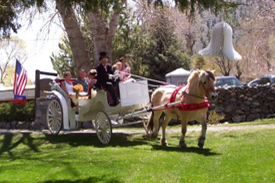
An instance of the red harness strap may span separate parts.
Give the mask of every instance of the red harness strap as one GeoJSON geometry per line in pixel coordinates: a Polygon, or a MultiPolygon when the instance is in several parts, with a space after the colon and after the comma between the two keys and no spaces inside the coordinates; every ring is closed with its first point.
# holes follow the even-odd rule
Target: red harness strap
{"type": "Polygon", "coordinates": [[[203,101],[205,102],[199,103],[191,103],[193,104],[185,103],[180,103],[175,107],[177,108],[181,111],[189,111],[198,110],[210,107],[210,103],[209,105],[208,100],[203,101]]]}
{"type": "MultiPolygon", "coordinates": [[[[158,109],[154,111],[164,110],[168,110],[173,108],[177,108],[181,111],[191,111],[198,110],[210,107],[208,100],[203,101],[205,102],[199,103],[180,103],[174,106],[167,107],[169,106],[166,106],[170,103],[171,103],[175,102],[176,96],[179,91],[183,88],[183,86],[179,86],[181,87],[176,88],[173,93],[172,93],[170,98],[168,102],[165,104],[163,109],[158,109]]],[[[185,87],[184,92],[186,89],[185,87]]]]}
{"type": "Polygon", "coordinates": [[[179,91],[180,90],[185,86],[181,86],[177,88],[176,88],[171,95],[171,96],[168,102],[169,103],[175,102],[176,96],[179,91]]]}

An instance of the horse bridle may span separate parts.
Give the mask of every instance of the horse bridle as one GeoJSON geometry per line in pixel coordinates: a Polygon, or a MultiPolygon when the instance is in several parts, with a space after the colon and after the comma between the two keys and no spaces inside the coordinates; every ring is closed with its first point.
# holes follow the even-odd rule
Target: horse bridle
{"type": "Polygon", "coordinates": [[[202,82],[201,80],[200,83],[202,86],[205,92],[205,95],[208,96],[206,94],[209,94],[209,91],[214,92],[215,91],[214,87],[212,88],[213,87],[208,87],[210,88],[206,89],[203,83],[202,82]]]}

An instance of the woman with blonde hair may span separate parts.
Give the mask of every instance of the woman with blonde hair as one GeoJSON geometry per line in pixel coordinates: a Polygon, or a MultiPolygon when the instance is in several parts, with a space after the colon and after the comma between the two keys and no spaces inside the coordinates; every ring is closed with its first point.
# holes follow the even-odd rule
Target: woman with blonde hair
{"type": "Polygon", "coordinates": [[[67,72],[64,72],[63,76],[65,79],[61,84],[61,88],[67,93],[71,100],[71,106],[73,107],[77,105],[78,105],[78,101],[77,99],[79,95],[79,93],[75,93],[73,89],[73,84],[71,80],[71,72],[69,71],[65,71],[67,72]]]}
{"type": "Polygon", "coordinates": [[[74,91],[73,90],[73,85],[71,81],[71,75],[70,71],[65,71],[67,72],[64,72],[63,76],[65,80],[61,83],[61,87],[69,96],[73,95],[74,91]]]}
{"type": "Polygon", "coordinates": [[[131,77],[130,73],[131,69],[126,63],[126,59],[123,57],[122,56],[119,60],[121,63],[121,72],[123,80],[121,81],[125,81],[127,80],[131,77]]]}

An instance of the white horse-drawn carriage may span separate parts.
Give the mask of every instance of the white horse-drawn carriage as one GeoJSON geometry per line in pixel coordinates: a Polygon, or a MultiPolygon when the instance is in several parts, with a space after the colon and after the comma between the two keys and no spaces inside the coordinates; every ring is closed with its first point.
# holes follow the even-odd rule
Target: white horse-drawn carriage
{"type": "MultiPolygon", "coordinates": [[[[151,97],[151,103],[149,106],[149,97],[147,80],[138,80],[133,83],[120,83],[120,89],[121,103],[114,107],[109,106],[107,99],[107,95],[104,90],[92,91],[91,99],[81,98],[77,99],[78,105],[74,107],[71,106],[71,100],[55,81],[52,84],[52,91],[49,93],[52,99],[47,110],[47,121],[49,129],[52,134],[58,134],[62,127],[66,130],[76,129],[78,122],[85,121],[92,121],[98,137],[103,144],[107,144],[111,141],[112,126],[119,126],[123,125],[123,120],[133,117],[139,117],[144,124],[147,133],[151,133],[152,138],[158,137],[159,127],[159,118],[165,113],[165,118],[162,124],[162,134],[161,141],[162,145],[167,145],[165,134],[166,127],[171,119],[180,119],[182,124],[181,130],[182,134],[179,143],[180,147],[186,147],[185,141],[185,137],[187,122],[194,120],[202,124],[201,134],[198,140],[198,147],[203,148],[206,137],[206,132],[207,126],[206,122],[207,110],[209,104],[206,98],[210,99],[215,99],[218,97],[214,87],[215,77],[212,71],[202,71],[196,70],[189,76],[187,86],[181,89],[175,86],[158,88],[153,93],[151,97]],[[148,112],[151,112],[148,119],[148,112]]],[[[206,56],[219,56],[225,60],[238,60],[242,57],[234,50],[232,42],[232,29],[226,22],[220,22],[214,27],[210,43],[207,47],[198,53],[206,56]]]]}
{"type": "Polygon", "coordinates": [[[148,116],[145,109],[149,102],[148,84],[146,80],[137,80],[136,82],[122,83],[119,84],[120,90],[121,102],[116,106],[109,106],[108,101],[107,92],[103,90],[96,90],[92,89],[90,97],[80,95],[76,100],[75,96],[72,100],[63,90],[58,82],[53,81],[51,84],[51,91],[46,93],[49,95],[47,97],[51,99],[47,109],[47,122],[49,130],[52,134],[57,135],[63,127],[64,130],[73,130],[77,129],[80,122],[92,121],[98,137],[102,144],[109,144],[112,133],[112,127],[124,126],[136,123],[144,123],[144,128],[146,125],[148,116]],[[71,105],[73,100],[78,105],[71,105]],[[130,118],[135,118],[135,120],[131,122],[130,118]],[[142,114],[138,111],[143,111],[142,114]]]}

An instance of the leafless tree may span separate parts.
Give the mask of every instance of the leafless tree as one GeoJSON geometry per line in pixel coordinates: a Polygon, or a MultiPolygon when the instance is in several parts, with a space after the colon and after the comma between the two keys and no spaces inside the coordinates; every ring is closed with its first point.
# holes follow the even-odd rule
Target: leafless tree
{"type": "Polygon", "coordinates": [[[250,1],[247,6],[248,10],[247,11],[248,15],[241,23],[241,28],[240,32],[243,36],[238,41],[237,45],[240,49],[241,54],[243,57],[243,68],[244,74],[246,78],[255,78],[268,73],[274,70],[275,64],[274,60],[275,56],[275,43],[274,45],[275,37],[275,15],[274,11],[275,7],[275,2],[271,0],[265,1],[250,1]]]}
{"type": "Polygon", "coordinates": [[[4,39],[0,41],[0,61],[1,59],[0,66],[0,83],[4,83],[4,79],[6,78],[8,74],[14,74],[12,73],[8,73],[7,71],[11,64],[15,63],[16,58],[17,59],[22,63],[27,59],[27,54],[26,54],[24,42],[20,40],[15,37],[11,37],[10,39],[4,39]]]}

